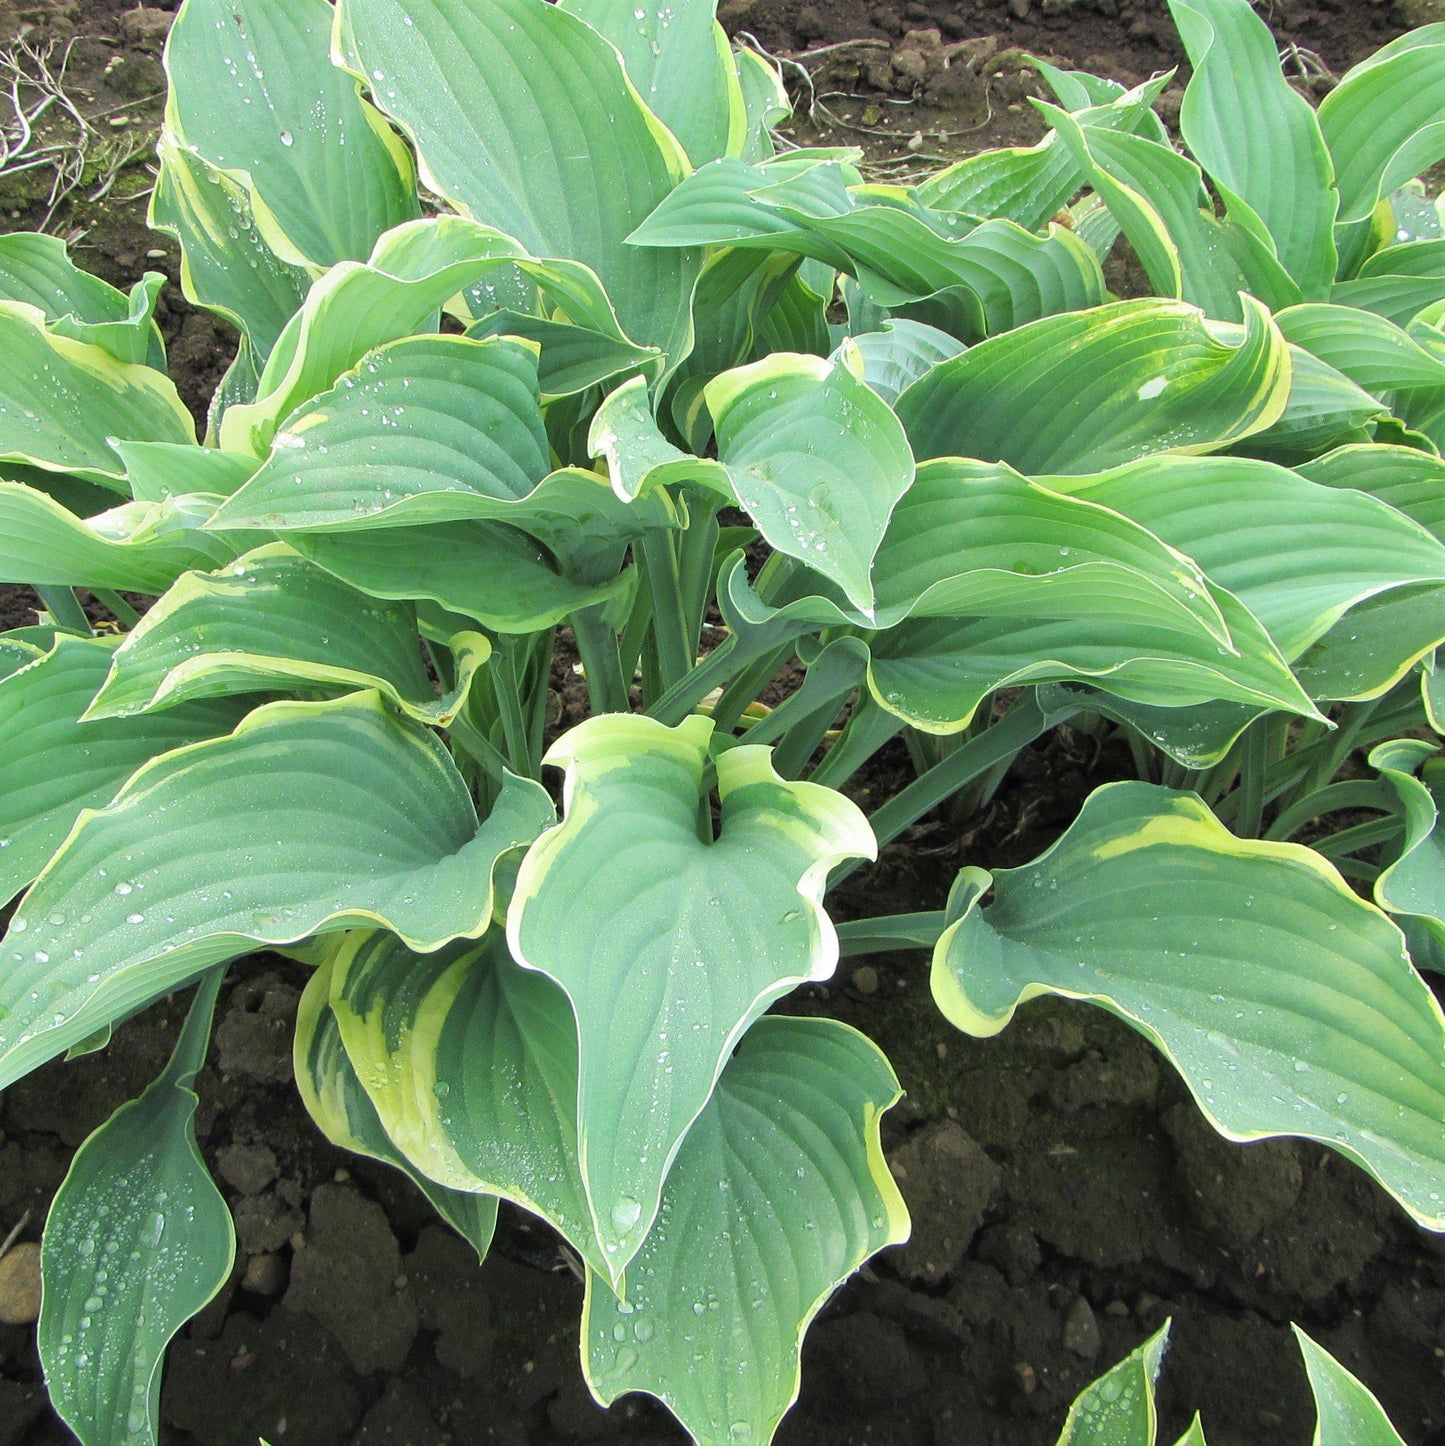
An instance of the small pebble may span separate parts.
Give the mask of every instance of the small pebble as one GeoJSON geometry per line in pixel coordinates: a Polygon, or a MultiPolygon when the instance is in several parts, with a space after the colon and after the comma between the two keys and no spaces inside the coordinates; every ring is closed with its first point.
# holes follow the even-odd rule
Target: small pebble
{"type": "Polygon", "coordinates": [[[37,1243],[25,1242],[15,1245],[0,1261],[0,1323],[19,1326],[31,1325],[38,1318],[41,1301],[40,1247],[37,1243]]]}
{"type": "Polygon", "coordinates": [[[286,1280],[285,1263],[279,1255],[268,1252],[253,1256],[248,1259],[241,1283],[243,1289],[251,1293],[268,1298],[279,1296],[285,1290],[286,1280]]]}
{"type": "Polygon", "coordinates": [[[877,992],[879,981],[877,970],[872,965],[862,965],[853,972],[851,980],[853,986],[861,995],[870,996],[877,992]]]}
{"type": "Polygon", "coordinates": [[[129,125],[130,121],[129,116],[123,114],[110,117],[108,121],[109,126],[116,129],[123,128],[129,125]]]}
{"type": "Polygon", "coordinates": [[[1101,1333],[1095,1315],[1087,1300],[1082,1295],[1075,1299],[1067,1314],[1062,1331],[1062,1342],[1066,1349],[1085,1360],[1092,1360],[1098,1355],[1102,1345],[1101,1333]]]}

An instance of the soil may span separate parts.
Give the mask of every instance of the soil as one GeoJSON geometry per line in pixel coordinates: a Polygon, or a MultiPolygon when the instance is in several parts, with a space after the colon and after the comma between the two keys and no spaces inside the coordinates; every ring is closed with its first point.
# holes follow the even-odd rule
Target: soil
{"type": "MultiPolygon", "coordinates": [[[[1056,1003],[1031,1004],[999,1039],[977,1042],[951,1031],[930,1001],[924,960],[903,955],[844,962],[835,981],[794,995],[785,1008],[840,1017],[869,1033],[891,1057],[908,1094],[885,1121],[885,1148],[914,1216],[914,1240],[871,1263],[824,1311],[805,1344],[802,1400],[777,1435],[781,1446],[1044,1446],[1054,1440],[1072,1395],[1171,1316],[1175,1333],[1163,1376],[1161,1440],[1173,1440],[1199,1408],[1213,1446],[1309,1442],[1313,1410],[1288,1322],[1297,1321],[1374,1388],[1411,1446],[1445,1446],[1445,1242],[1421,1233],[1358,1169],[1315,1147],[1286,1141],[1234,1147],[1215,1138],[1173,1073],[1138,1037],[1099,1011],[1056,1003]]],[[[305,1117],[290,1080],[289,1041],[304,970],[270,954],[235,965],[222,1000],[197,1122],[203,1150],[235,1213],[240,1247],[232,1280],[170,1350],[163,1401],[166,1446],[303,1446],[682,1441],[665,1412],[642,1397],[601,1412],[585,1393],[575,1355],[581,1289],[548,1230],[509,1208],[482,1266],[396,1174],[328,1147],[305,1117]]],[[[817,101],[799,136],[863,141],[879,174],[895,174],[982,146],[1032,142],[1043,129],[1026,102],[1038,81],[1020,62],[1020,47],[1130,82],[1179,62],[1163,5],[1152,0],[949,0],[901,5],[852,0],[724,0],[723,17],[777,54],[804,55],[817,101]]],[[[1131,771],[1126,758],[1065,727],[1020,756],[995,798],[975,819],[925,819],[835,901],[840,916],[939,907],[960,864],[1012,865],[1033,856],[1068,824],[1092,786],[1131,771]]],[[[44,1068],[0,1097],[0,1237],[37,1240],[49,1201],[83,1137],[159,1072],[182,1015],[169,1001],[122,1027],[108,1051],[44,1068]]],[[[0,25],[73,44],[67,75],[94,113],[122,104],[128,129],[154,125],[157,25],[112,3],[0,0],[0,25]]],[[[139,152],[96,201],[94,175],[55,208],[50,228],[73,237],[80,262],[127,286],[148,266],[177,277],[174,248],[143,229],[144,154],[139,152]]],[[[1339,72],[1405,28],[1404,6],[1360,0],[1275,0],[1269,15],[1282,41],[1301,46],[1302,69],[1339,72]]],[[[46,1406],[31,1328],[0,1325],[0,1446],[36,1446],[70,1439],[46,1406]]],[[[188,307],[172,285],[160,312],[177,381],[198,419],[230,353],[227,329],[188,307]]],[[[15,227],[36,225],[50,208],[49,182],[29,173],[0,184],[0,207],[15,227]]],[[[856,785],[860,803],[874,806],[912,776],[902,747],[885,751],[856,785]]],[[[549,723],[566,727],[583,705],[567,656],[558,654],[549,723]]],[[[33,597],[0,589],[0,627],[32,621],[33,597]]]]}

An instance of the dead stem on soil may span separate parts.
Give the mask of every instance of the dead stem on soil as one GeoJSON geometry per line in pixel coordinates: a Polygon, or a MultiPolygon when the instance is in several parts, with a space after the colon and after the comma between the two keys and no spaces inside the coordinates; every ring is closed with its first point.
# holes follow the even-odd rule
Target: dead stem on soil
{"type": "MultiPolygon", "coordinates": [[[[864,38],[843,41],[798,52],[770,52],[751,32],[739,32],[738,38],[787,75],[798,77],[807,103],[798,107],[818,129],[837,129],[884,140],[909,149],[908,155],[879,159],[865,158],[862,164],[865,174],[890,184],[909,186],[919,183],[952,158],[920,150],[925,138],[947,143],[986,129],[995,118],[990,81],[985,79],[983,95],[985,114],[979,123],[968,127],[925,131],[920,127],[908,138],[891,129],[848,120],[826,103],[840,100],[894,107],[901,110],[917,106],[914,97],[865,96],[838,90],[818,91],[812,71],[802,62],[829,57],[845,51],[859,49],[890,50],[888,41],[864,38]]],[[[781,149],[801,149],[796,142],[780,132],[776,137],[781,149]]]]}
{"type": "Polygon", "coordinates": [[[31,1212],[27,1209],[6,1236],[3,1242],[0,1242],[0,1259],[4,1258],[27,1226],[31,1218],[31,1212]]]}
{"type": "MultiPolygon", "coordinates": [[[[36,230],[47,231],[60,205],[91,177],[95,183],[87,193],[87,200],[93,204],[111,196],[120,174],[149,146],[148,134],[107,135],[96,123],[156,99],[154,94],[87,113],[75,96],[84,93],[66,82],[73,40],[57,52],[56,41],[36,45],[24,38],[0,50],[0,86],[12,116],[0,123],[0,180],[33,170],[48,169],[52,174],[43,217],[36,230]],[[42,123],[47,116],[60,120],[59,132],[42,137],[42,123]]],[[[134,195],[113,197],[126,205],[149,194],[150,184],[134,195]]]]}

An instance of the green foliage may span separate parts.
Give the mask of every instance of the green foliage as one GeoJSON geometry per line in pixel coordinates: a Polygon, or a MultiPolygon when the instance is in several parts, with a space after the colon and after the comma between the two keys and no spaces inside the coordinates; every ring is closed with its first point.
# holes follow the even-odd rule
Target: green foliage
{"type": "MultiPolygon", "coordinates": [[[[830,978],[842,953],[932,949],[934,997],[954,1026],[987,1036],[1041,992],[1093,1003],[1129,1021],[1167,1056],[1222,1134],[1321,1139],[1364,1168],[1425,1228],[1445,1229],[1445,1019],[1419,972],[1445,964],[1440,808],[1445,604],[1445,239],[1440,203],[1411,178],[1445,154],[1445,26],[1425,27],[1353,70],[1317,111],[1285,80],[1271,36],[1247,0],[1172,0],[1191,68],[1176,146],[1151,108],[1170,77],[1132,89],[1039,65],[1056,98],[1041,145],[969,157],[911,189],[867,183],[854,151],[774,149],[787,98],[769,61],[725,40],[707,0],[643,9],[610,0],[185,0],[166,52],[171,89],[151,220],[180,240],[186,295],[236,324],[241,344],[199,444],[163,363],[151,276],[127,296],[86,275],[47,237],[0,240],[0,579],[41,589],[43,623],[0,637],[0,898],[21,898],[0,947],[0,1085],[98,1039],[140,1006],[204,981],[172,1067],[83,1147],[47,1228],[41,1349],[56,1404],[86,1444],[151,1441],[163,1346],[224,1275],[231,1235],[189,1130],[219,965],[269,944],[311,969],[294,1040],[299,1091],[329,1140],[402,1170],[482,1255],[504,1198],[547,1220],[586,1270],[581,1367],[598,1401],[649,1391],[702,1443],[768,1441],[797,1393],[801,1335],[838,1283],[909,1228],[878,1134],[898,1082],[873,1044],[833,1021],[764,1016],[798,984],[830,978]],[[1129,745],[1139,777],[1099,788],[1058,843],[1019,869],[964,869],[945,910],[833,924],[827,890],[941,804],[958,820],[987,799],[1018,751],[1064,724],[1129,745]],[[895,737],[919,776],[867,817],[842,790],[895,737]],[[574,651],[595,715],[551,737],[547,685],[558,640],[574,651]],[[1122,237],[1155,294],[1111,297],[1102,264],[1122,237]],[[117,620],[97,634],[73,589],[87,589],[117,620]],[[758,701],[785,667],[796,684],[772,707],[758,701]]],[[[1151,1446],[1163,1332],[1079,1398],[1063,1441],[1151,1446]]],[[[1393,1438],[1367,1391],[1302,1338],[1325,1441],[1393,1438]]]]}
{"type": "MultiPolygon", "coordinates": [[[[1171,1322],[1167,1320],[1156,1334],[1085,1389],[1073,1403],[1057,1446],[1158,1446],[1155,1389],[1168,1346],[1171,1322]]],[[[1301,1350],[1317,1414],[1313,1446],[1402,1446],[1402,1442],[1376,1399],[1360,1381],[1298,1327],[1293,1328],[1301,1350]]],[[[1207,1446],[1203,1420],[1198,1414],[1174,1446],[1207,1446]]]]}

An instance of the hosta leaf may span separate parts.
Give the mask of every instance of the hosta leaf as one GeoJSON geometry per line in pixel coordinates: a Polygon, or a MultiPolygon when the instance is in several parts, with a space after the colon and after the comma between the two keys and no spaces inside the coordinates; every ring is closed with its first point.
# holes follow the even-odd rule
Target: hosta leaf
{"type": "Polygon", "coordinates": [[[746,165],[730,158],[704,167],[681,184],[630,238],[635,245],[654,248],[721,245],[780,250],[811,257],[854,275],[870,302],[891,309],[927,303],[927,319],[968,340],[1007,330],[1029,320],[1098,304],[1105,297],[1102,274],[1093,252],[1069,231],[1055,226],[1043,238],[1006,219],[979,221],[952,213],[932,212],[889,188],[849,187],[857,172],[837,159],[810,161],[795,154],[769,165],[746,165]]]}
{"type": "Polygon", "coordinates": [[[743,249],[722,248],[709,257],[700,274],[692,302],[694,335],[692,351],[671,375],[663,403],[677,430],[694,452],[703,453],[711,437],[711,418],[702,399],[702,386],[716,374],[758,358],[761,327],[800,264],[797,257],[743,249]]]}
{"type": "Polygon", "coordinates": [[[1072,1403],[1057,1446],[1155,1446],[1158,1418],[1154,1389],[1168,1344],[1171,1323],[1167,1321],[1153,1336],[1086,1388],[1072,1403]]]}
{"type": "Polygon", "coordinates": [[[339,1147],[385,1162],[406,1174],[454,1229],[473,1246],[479,1258],[486,1257],[495,1228],[498,1204],[496,1196],[450,1189],[423,1174],[391,1143],[343,1045],[340,1029],[329,1003],[332,964],[329,958],[312,973],[298,1006],[293,1054],[295,1078],[306,1109],[326,1138],[339,1147]]]}
{"type": "Polygon", "coordinates": [[[1380,696],[1396,685],[1413,666],[1445,640],[1445,587],[1404,588],[1369,600],[1356,607],[1293,663],[1296,675],[1311,697],[1321,700],[1356,701],[1380,696]]]}
{"type": "Polygon", "coordinates": [[[1241,735],[1266,709],[1236,702],[1212,702],[1172,708],[1137,703],[1082,684],[1057,683],[1042,685],[1038,690],[1040,705],[1047,712],[1072,706],[1131,726],[1160,751],[1186,767],[1200,771],[1221,762],[1241,735]]]}
{"type": "Polygon", "coordinates": [[[1445,583],[1445,546],[1391,507],[1354,491],[1328,489],[1271,463],[1244,459],[1155,457],[1089,477],[1045,478],[1043,484],[1122,513],[1195,561],[1215,584],[1231,591],[1265,627],[1287,660],[1297,657],[1357,604],[1391,590],[1423,582],[1445,583]]]}
{"type": "Polygon", "coordinates": [[[1341,372],[1298,346],[1288,347],[1290,382],[1286,404],[1272,424],[1235,444],[1234,451],[1290,465],[1305,461],[1336,447],[1369,441],[1374,423],[1387,414],[1388,408],[1341,372]]]}
{"type": "Polygon", "coordinates": [[[1343,374],[1366,391],[1388,403],[1396,392],[1425,388],[1437,392],[1445,383],[1445,361],[1432,355],[1397,325],[1368,311],[1333,304],[1313,303],[1288,308],[1278,313],[1275,319],[1287,341],[1308,351],[1343,374]]]}
{"type": "Polygon", "coordinates": [[[247,187],[163,130],[158,146],[160,164],[147,218],[151,228],[173,235],[181,245],[181,287],[190,301],[222,314],[244,332],[259,361],[263,364],[287,322],[303,303],[311,279],[305,269],[279,259],[261,236],[247,187]]]}
{"type": "Polygon", "coordinates": [[[220,451],[214,447],[167,443],[117,441],[113,445],[125,464],[126,482],[135,501],[160,502],[190,494],[205,494],[217,498],[232,495],[255,471],[258,464],[253,456],[220,451]]]}
{"type": "Polygon", "coordinates": [[[214,513],[217,499],[212,496],[178,496],[162,502],[129,502],[82,520],[47,494],[22,483],[0,482],[0,580],[43,586],[84,586],[132,590],[159,595],[187,569],[215,567],[234,558],[233,540],[200,530],[214,513]]]}
{"type": "Polygon", "coordinates": [[[214,526],[298,529],[392,525],[400,521],[433,522],[467,516],[469,498],[513,502],[529,493],[548,470],[548,447],[539,403],[535,351],[503,339],[478,341],[456,336],[422,336],[394,342],[371,352],[331,388],[296,409],[272,440],[270,456],[248,482],[216,513],[214,526]]]}
{"type": "Polygon", "coordinates": [[[1355,278],[1336,284],[1329,298],[1336,303],[1373,311],[1402,326],[1408,324],[1419,312],[1445,295],[1445,240],[1437,238],[1406,242],[1382,248],[1363,262],[1355,278]]]}
{"type": "Polygon", "coordinates": [[[718,462],[691,456],[670,443],[653,417],[651,397],[644,379],[634,377],[610,393],[599,406],[588,429],[587,450],[594,458],[603,459],[613,492],[630,503],[657,487],[688,484],[716,490],[736,502],[730,472],[718,462]]]}
{"type": "Polygon", "coordinates": [[[446,726],[462,705],[475,670],[486,662],[491,647],[479,633],[464,633],[450,641],[458,665],[453,687],[437,697],[420,654],[415,609],[407,604],[379,603],[346,585],[281,543],[251,552],[216,574],[187,573],[145,616],[114,654],[110,674],[86,716],[90,718],[125,716],[196,698],[265,691],[350,691],[374,687],[395,706],[421,722],[446,726]]]}
{"type": "Polygon", "coordinates": [[[0,460],[25,463],[113,485],[123,475],[119,458],[109,443],[112,438],[148,441],[194,442],[194,427],[172,381],[150,367],[117,361],[106,349],[46,331],[42,311],[19,301],[0,303],[0,460]]]}
{"type": "Polygon", "coordinates": [[[719,460],[727,467],[736,499],[775,550],[800,559],[839,586],[855,606],[870,612],[874,600],[869,570],[893,509],[914,479],[913,456],[892,409],[851,370],[847,356],[838,363],[780,353],[755,364],[723,374],[707,385],[704,393],[714,421],[719,460]]]}
{"type": "MultiPolygon", "coordinates": [[[[995,217],[1008,217],[1031,231],[1043,228],[1087,181],[1083,170],[1058,135],[1051,133],[1035,147],[984,151],[964,159],[928,178],[915,190],[919,200],[934,209],[995,217]]],[[[1170,81],[1164,74],[1138,87],[1075,110],[1078,123],[1093,128],[1150,133],[1157,121],[1149,107],[1170,81]]]]}
{"type": "Polygon", "coordinates": [[[828,319],[828,311],[838,286],[839,274],[836,269],[824,262],[804,257],[795,272],[780,289],[776,299],[763,318],[758,337],[761,353],[788,351],[820,357],[827,357],[834,348],[834,334],[828,319]]]}
{"type": "Polygon", "coordinates": [[[1417,29],[1389,44],[1349,71],[1319,105],[1318,120],[1338,177],[1340,224],[1369,218],[1381,197],[1423,172],[1445,156],[1445,25],[1436,24],[1417,29]]]}
{"type": "Polygon", "coordinates": [[[738,153],[743,160],[753,162],[767,159],[775,153],[773,129],[793,112],[777,66],[749,47],[740,44],[732,52],[745,110],[745,136],[738,153]]]}
{"type": "Polygon", "coordinates": [[[1334,170],[1313,107],[1284,80],[1276,44],[1265,21],[1246,0],[1168,0],[1193,70],[1180,112],[1180,129],[1188,148],[1213,179],[1232,215],[1246,207],[1267,230],[1282,264],[1310,300],[1324,296],[1335,279],[1336,259],[1333,231],[1339,199],[1334,187],[1334,170]]]}
{"type": "Polygon", "coordinates": [[[1406,833],[1399,857],[1376,879],[1373,896],[1380,907],[1399,918],[1418,964],[1432,966],[1445,956],[1445,836],[1437,835],[1439,808],[1445,793],[1445,756],[1435,745],[1410,738],[1383,743],[1369,753],[1369,764],[1380,772],[1398,799],[1406,833]]]}
{"type": "Polygon", "coordinates": [[[0,681],[45,656],[45,649],[27,638],[4,633],[0,637],[0,681]]]}
{"type": "Polygon", "coordinates": [[[1236,653],[1199,631],[1185,631],[1147,616],[1058,616],[1051,610],[1038,617],[1009,615],[911,620],[870,639],[869,689],[884,707],[926,732],[956,733],[970,721],[979,703],[999,686],[1082,680],[1130,702],[1165,708],[1191,707],[1222,701],[1319,716],[1268,635],[1242,604],[1224,590],[1210,587],[1210,595],[1225,621],[1236,653]]]}
{"type": "Polygon", "coordinates": [[[335,384],[338,378],[377,346],[435,327],[438,309],[490,274],[513,273],[523,249],[510,238],[459,216],[442,216],[403,225],[381,236],[366,264],[338,263],[310,288],[302,308],[289,320],[263,369],[254,401],[227,406],[217,438],[225,449],[264,457],[277,427],[296,407],[335,384]]]}
{"type": "Polygon", "coordinates": [[[535,352],[517,342],[430,335],[378,348],[336,387],[296,411],[276,438],[272,454],[249,482],[223,504],[208,525],[218,529],[261,528],[293,534],[334,530],[349,535],[334,543],[301,537],[296,543],[346,579],[356,569],[377,580],[381,591],[412,597],[427,595],[423,574],[442,579],[434,584],[494,597],[500,577],[457,584],[456,569],[491,544],[467,524],[500,521],[515,526],[551,549],[568,576],[587,588],[614,587],[627,544],[651,527],[676,525],[670,502],[654,497],[630,505],[614,495],[602,476],[574,468],[547,473],[548,444],[541,420],[535,352]],[[424,556],[428,540],[458,537],[468,551],[459,558],[424,556]],[[416,591],[407,591],[413,548],[418,553],[416,591]],[[370,544],[352,534],[372,530],[380,535],[370,544]]]}
{"type": "Polygon", "coordinates": [[[1281,414],[1289,389],[1290,369],[1284,341],[1263,309],[1249,301],[1242,340],[1235,345],[1218,340],[1195,309],[1180,303],[1143,299],[1042,320],[983,343],[935,367],[900,396],[896,407],[917,457],[962,456],[1004,461],[1025,473],[1094,471],[1156,452],[1214,451],[1268,426],[1281,414]]]}
{"type": "Polygon", "coordinates": [[[698,3],[676,6],[663,3],[641,8],[632,0],[565,0],[563,8],[578,16],[619,49],[633,87],[681,145],[693,166],[742,150],[746,121],[743,94],[726,35],[714,19],[715,3],[698,3]]]}
{"type": "Polygon", "coordinates": [[[42,1242],[43,1299],[37,1341],[52,1405],[86,1446],[153,1446],[158,1438],[162,1358],[169,1340],[223,1287],[235,1258],[235,1233],[227,1206],[201,1159],[194,1132],[195,1076],[204,1062],[220,979],[218,970],[201,982],[169,1065],[138,1099],[124,1104],[81,1145],[51,1207],[42,1242]]]}
{"type": "Polygon", "coordinates": [[[0,237],[0,299],[25,303],[40,308],[54,333],[101,347],[118,361],[165,369],[165,347],[152,316],[164,275],[149,271],[128,296],[74,265],[61,238],[39,233],[18,232],[0,237]]]}
{"type": "Polygon", "coordinates": [[[603,331],[501,309],[468,327],[467,336],[480,339],[493,335],[519,337],[535,342],[539,349],[538,366],[540,390],[545,397],[572,396],[626,374],[651,370],[660,353],[654,348],[646,348],[603,331]]]}
{"type": "Polygon", "coordinates": [[[413,1167],[455,1191],[485,1191],[512,1200],[548,1220],[596,1269],[605,1269],[603,1250],[595,1237],[577,1150],[577,1034],[567,997],[553,981],[513,963],[500,929],[476,943],[462,942],[420,957],[385,932],[348,934],[334,962],[330,1001],[349,1057],[390,1140],[413,1167]]]}
{"type": "MultiPolygon", "coordinates": [[[[221,449],[220,431],[226,415],[231,408],[253,404],[259,390],[262,363],[258,358],[248,337],[243,332],[238,341],[236,355],[219,380],[207,409],[206,424],[203,440],[206,448],[221,449]]],[[[237,455],[250,455],[253,463],[259,461],[255,454],[232,454],[237,455]]]]}
{"type": "Polygon", "coordinates": [[[853,209],[855,202],[847,187],[862,179],[855,164],[861,154],[856,150],[824,148],[793,151],[762,164],[748,164],[737,158],[725,158],[698,168],[666,196],[655,211],[628,238],[632,245],[672,248],[738,244],[793,250],[841,267],[848,261],[842,250],[821,235],[808,242],[798,220],[771,204],[779,186],[788,185],[784,196],[806,215],[834,215],[853,209]]]}
{"type": "Polygon", "coordinates": [[[605,458],[614,491],[630,500],[666,484],[688,484],[720,492],[743,508],[774,550],[803,560],[838,587],[866,618],[872,611],[871,565],[894,506],[913,480],[913,460],[891,408],[860,379],[861,359],[848,350],[836,361],[782,353],[717,376],[702,389],[718,444],[718,462],[691,457],[668,442],[653,419],[645,385],[637,378],[612,393],[598,410],[589,433],[588,450],[605,458]]]}
{"type": "Polygon", "coordinates": [[[1303,1357],[1317,1411],[1317,1421],[1311,1446],[1406,1446],[1393,1427],[1375,1396],[1354,1376],[1295,1325],[1293,1329],[1303,1357]]]}
{"type": "Polygon", "coordinates": [[[282,944],[356,925],[383,924],[421,948],[484,932],[492,918],[492,868],[501,853],[536,836],[553,814],[541,785],[510,777],[489,817],[479,824],[467,787],[434,733],[390,713],[374,692],[321,703],[278,702],[253,711],[231,735],[160,756],[135,774],[107,808],[84,814],[9,924],[0,983],[0,1088],[112,1018],[126,1014],[215,962],[246,952],[259,943],[282,944]],[[264,787],[267,807],[257,809],[257,787],[264,787]]]}
{"type": "Polygon", "coordinates": [[[722,825],[715,841],[704,830],[703,772],[713,725],[697,715],[671,730],[645,717],[610,715],[590,719],[564,735],[545,760],[567,768],[564,821],[533,845],[522,865],[507,920],[512,956],[560,983],[572,1004],[579,1038],[578,1147],[594,1225],[614,1281],[634,1255],[656,1216],[663,1180],[686,1131],[705,1104],[734,1045],[752,1020],[799,982],[830,976],[837,959],[837,937],[820,903],[829,868],[844,858],[873,856],[872,833],[855,805],[824,787],[779,780],[764,748],[734,747],[716,761],[722,825]]]}
{"type": "Polygon", "coordinates": [[[1298,467],[1299,474],[1330,487],[1353,489],[1369,494],[1398,509],[1445,544],[1445,459],[1412,448],[1376,444],[1343,447],[1298,467]]]}
{"type": "Polygon", "coordinates": [[[1235,839],[1194,796],[1138,782],[1099,788],[1060,841],[1029,865],[991,875],[975,869],[961,872],[932,964],[934,996],[952,1023],[977,1036],[998,1033],[1022,1001],[1048,993],[1094,1002],[1138,1029],[1171,1059],[1214,1127],[1235,1141],[1295,1134],[1331,1145],[1367,1170],[1425,1227],[1445,1229],[1445,1144],[1438,1125],[1445,1107],[1445,1015],[1408,959],[1400,933],[1381,912],[1357,898],[1325,859],[1298,845],[1235,839]],[[991,887],[994,902],[981,910],[978,899],[991,887]]]}
{"type": "Polygon", "coordinates": [[[157,754],[230,731],[243,711],[229,701],[188,705],[158,716],[83,723],[79,721],[109,671],[113,650],[111,644],[58,635],[47,652],[31,648],[33,656],[0,680],[0,888],[0,902],[7,902],[36,877],[84,809],[103,806],[135,771],[157,754]]]}
{"type": "Polygon", "coordinates": [[[1128,619],[1144,616],[1157,625],[1177,628],[1228,646],[1231,635],[1202,574],[1192,562],[1116,510],[1061,496],[1001,466],[945,458],[922,464],[913,485],[895,511],[874,566],[879,622],[886,625],[910,616],[987,616],[1128,619]]]}
{"type": "Polygon", "coordinates": [[[358,96],[350,77],[332,65],[328,46],[334,12],[323,0],[185,0],[171,30],[165,57],[170,86],[167,109],[169,130],[208,164],[248,183],[262,234],[270,248],[288,262],[325,267],[341,260],[364,260],[379,234],[420,214],[412,165],[405,148],[358,96]]]}
{"type": "MultiPolygon", "coordinates": [[[[863,362],[863,380],[891,406],[902,392],[934,366],[962,352],[963,345],[940,329],[900,317],[888,321],[880,330],[857,335],[852,339],[863,362]]],[[[833,354],[835,361],[841,354],[842,348],[833,354]]]]}
{"type": "Polygon", "coordinates": [[[1158,295],[1180,297],[1200,307],[1208,316],[1237,322],[1244,319],[1240,292],[1249,292],[1275,310],[1301,300],[1301,290],[1280,264],[1270,247],[1247,227],[1228,217],[1219,218],[1200,207],[1205,194],[1199,167],[1165,143],[1144,136],[1083,127],[1059,112],[1046,112],[1086,167],[1090,182],[1101,195],[1135,249],[1158,295]]]}
{"type": "MultiPolygon", "coordinates": [[[[429,600],[499,633],[530,633],[554,626],[579,608],[608,603],[626,603],[636,583],[631,571],[602,576],[596,584],[575,583],[561,573],[547,550],[524,532],[496,522],[461,521],[404,528],[290,534],[287,541],[296,551],[361,592],[383,599],[429,600]]],[[[588,515],[582,507],[547,524],[547,530],[587,525],[588,515]]],[[[618,511],[604,486],[589,489],[610,515],[618,511]]],[[[573,497],[589,495],[578,487],[571,489],[573,497]]]]}
{"type": "MultiPolygon", "coordinates": [[[[74,516],[87,519],[116,508],[129,483],[107,478],[104,482],[82,480],[68,474],[14,462],[0,464],[0,474],[5,481],[21,483],[49,497],[74,516]]],[[[189,443],[181,444],[159,444],[187,452],[199,452],[203,450],[189,443]]],[[[116,451],[132,444],[116,442],[116,451]]]]}
{"type": "Polygon", "coordinates": [[[645,1391],[663,1400],[697,1442],[768,1442],[799,1392],[799,1350],[808,1325],[833,1291],[873,1253],[908,1237],[908,1212],[882,1156],[878,1121],[901,1094],[891,1068],[876,1046],[848,1027],[828,1019],[766,1018],[750,1028],[724,1070],[712,1097],[686,1137],[665,1185],[661,1212],[628,1274],[625,1302],[594,1272],[589,1272],[582,1327],[584,1368],[591,1391],[606,1405],[628,1391],[645,1391]]]}
{"type": "Polygon", "coordinates": [[[337,19],[337,53],[415,142],[427,184],[467,214],[516,238],[531,254],[585,262],[615,299],[629,335],[672,354],[686,350],[688,303],[698,264],[695,255],[649,252],[622,245],[625,238],[670,191],[687,169],[682,149],[642,102],[611,45],[575,15],[539,0],[497,0],[483,7],[453,0],[342,0],[337,19]]]}

